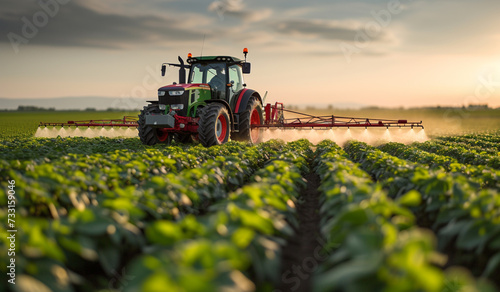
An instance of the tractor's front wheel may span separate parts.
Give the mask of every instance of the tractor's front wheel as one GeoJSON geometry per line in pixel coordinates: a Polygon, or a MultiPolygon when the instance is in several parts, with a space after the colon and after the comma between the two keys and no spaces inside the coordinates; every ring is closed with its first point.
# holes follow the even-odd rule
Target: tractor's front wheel
{"type": "Polygon", "coordinates": [[[240,115],[239,132],[233,134],[235,140],[242,141],[248,141],[254,144],[259,143],[261,139],[261,135],[259,128],[252,128],[252,125],[261,125],[263,122],[263,112],[261,104],[257,98],[253,97],[249,101],[245,112],[240,115]]]}
{"type": "Polygon", "coordinates": [[[161,114],[161,110],[159,109],[157,105],[151,104],[144,107],[139,115],[138,124],[138,134],[140,139],[143,144],[148,145],[154,145],[160,143],[164,143],[169,144],[172,140],[172,135],[162,129],[158,128],[153,128],[146,125],[146,115],[157,114],[161,114]]]}
{"type": "Polygon", "coordinates": [[[231,128],[230,123],[231,123],[230,119],[229,114],[225,106],[219,103],[211,103],[201,111],[200,116],[198,131],[198,136],[200,141],[203,146],[208,147],[215,145],[220,145],[226,143],[229,139],[230,132],[231,128]]]}

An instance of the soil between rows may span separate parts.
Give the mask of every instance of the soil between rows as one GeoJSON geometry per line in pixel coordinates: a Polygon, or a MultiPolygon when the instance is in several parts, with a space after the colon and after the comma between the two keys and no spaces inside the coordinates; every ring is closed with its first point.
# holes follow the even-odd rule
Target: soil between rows
{"type": "Polygon", "coordinates": [[[288,291],[301,292],[312,291],[312,274],[319,264],[321,260],[315,257],[315,252],[321,245],[320,231],[319,224],[320,220],[319,211],[319,193],[318,188],[320,184],[320,178],[316,173],[312,172],[304,176],[307,182],[307,186],[300,192],[301,203],[297,204],[297,212],[299,227],[295,231],[295,235],[288,240],[283,250],[282,257],[282,269],[280,275],[280,281],[276,291],[288,291]]]}

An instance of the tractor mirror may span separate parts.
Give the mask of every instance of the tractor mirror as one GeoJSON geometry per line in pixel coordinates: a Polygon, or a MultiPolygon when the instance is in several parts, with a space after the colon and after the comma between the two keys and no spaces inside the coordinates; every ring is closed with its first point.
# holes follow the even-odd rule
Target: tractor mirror
{"type": "Polygon", "coordinates": [[[166,70],[166,65],[162,65],[161,70],[162,76],[165,76],[166,70]]]}
{"type": "Polygon", "coordinates": [[[251,70],[251,63],[246,62],[242,64],[242,73],[245,74],[250,74],[251,70]]]}

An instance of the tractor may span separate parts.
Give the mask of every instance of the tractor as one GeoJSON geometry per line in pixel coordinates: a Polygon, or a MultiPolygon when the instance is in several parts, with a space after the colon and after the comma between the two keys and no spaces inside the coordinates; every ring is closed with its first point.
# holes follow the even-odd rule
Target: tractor
{"type": "Polygon", "coordinates": [[[263,124],[263,104],[261,96],[257,91],[248,88],[242,77],[246,74],[250,74],[251,65],[247,60],[248,48],[243,50],[245,60],[229,56],[206,56],[194,57],[188,53],[187,65],[182,58],[178,57],[179,64],[166,63],[162,65],[161,72],[164,77],[167,65],[179,68],[179,82],[158,88],[158,100],[150,101],[140,112],[138,122],[138,130],[140,139],[143,144],[150,145],[161,143],[170,144],[172,140],[184,143],[197,140],[206,147],[223,144],[230,139],[255,143],[259,143],[259,128],[254,127],[263,124]],[[186,82],[186,69],[190,70],[186,82]]]}

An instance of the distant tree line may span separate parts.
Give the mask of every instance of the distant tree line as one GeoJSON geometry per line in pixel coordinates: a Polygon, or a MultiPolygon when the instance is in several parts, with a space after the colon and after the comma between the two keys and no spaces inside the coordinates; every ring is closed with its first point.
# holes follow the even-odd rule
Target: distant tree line
{"type": "Polygon", "coordinates": [[[55,111],[55,109],[54,107],[48,108],[39,107],[35,106],[18,106],[17,111],[55,111]]]}
{"type": "MultiPolygon", "coordinates": [[[[35,106],[18,106],[17,111],[99,111],[95,108],[89,107],[83,110],[79,109],[70,109],[60,110],[56,110],[55,107],[51,107],[47,108],[35,106]]],[[[98,110],[101,111],[123,111],[123,110],[115,108],[108,108],[105,110],[98,110]]],[[[7,110],[1,110],[4,111],[9,111],[7,110]]]]}

